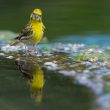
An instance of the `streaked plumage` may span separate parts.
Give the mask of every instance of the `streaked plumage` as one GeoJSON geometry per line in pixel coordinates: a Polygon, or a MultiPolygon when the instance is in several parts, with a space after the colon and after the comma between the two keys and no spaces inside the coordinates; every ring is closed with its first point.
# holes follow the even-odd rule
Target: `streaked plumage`
{"type": "Polygon", "coordinates": [[[30,21],[29,22],[26,26],[25,29],[22,30],[18,37],[14,38],[17,40],[19,40],[27,44],[29,44],[36,45],[34,44],[39,43],[43,36],[45,27],[42,21],[42,11],[39,9],[35,9],[32,13],[30,17],[30,21]]]}

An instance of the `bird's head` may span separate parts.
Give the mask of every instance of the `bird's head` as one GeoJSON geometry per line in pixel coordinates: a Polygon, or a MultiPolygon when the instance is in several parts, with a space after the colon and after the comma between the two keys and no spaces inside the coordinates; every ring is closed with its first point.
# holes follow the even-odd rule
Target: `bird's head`
{"type": "Polygon", "coordinates": [[[42,11],[39,9],[34,9],[34,10],[31,15],[30,17],[32,20],[41,21],[42,19],[42,11]]]}

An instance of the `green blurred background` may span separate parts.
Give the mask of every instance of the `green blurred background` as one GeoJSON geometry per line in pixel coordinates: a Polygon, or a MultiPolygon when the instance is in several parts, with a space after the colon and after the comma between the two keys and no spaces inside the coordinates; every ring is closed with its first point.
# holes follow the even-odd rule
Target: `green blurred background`
{"type": "Polygon", "coordinates": [[[109,34],[110,32],[110,0],[0,0],[0,30],[10,30],[16,32],[20,32],[21,30],[25,25],[28,22],[30,14],[34,8],[41,8],[43,11],[43,20],[46,27],[46,31],[45,35],[50,39],[56,38],[60,36],[73,35],[78,34],[82,35],[94,33],[97,34],[109,34]]]}

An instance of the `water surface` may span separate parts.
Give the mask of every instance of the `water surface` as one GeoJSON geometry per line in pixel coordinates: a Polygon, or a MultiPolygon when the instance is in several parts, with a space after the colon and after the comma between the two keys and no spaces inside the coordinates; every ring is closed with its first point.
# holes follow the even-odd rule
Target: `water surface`
{"type": "MultiPolygon", "coordinates": [[[[0,108],[3,110],[37,110],[35,109],[42,110],[62,110],[60,109],[69,110],[105,110],[110,109],[110,103],[109,96],[110,98],[109,81],[110,69],[109,65],[110,57],[109,58],[110,48],[110,1],[106,0],[99,1],[89,0],[67,0],[45,0],[38,1],[32,0],[21,0],[17,1],[13,0],[0,0],[0,11],[1,15],[0,20],[0,30],[9,30],[19,33],[28,21],[30,14],[35,7],[43,9],[43,21],[46,27],[45,35],[50,42],[44,44],[40,44],[36,49],[38,50],[39,54],[32,53],[29,62],[25,57],[20,54],[12,53],[8,53],[0,52],[0,88],[1,86],[0,95],[0,108]],[[37,82],[35,86],[33,82],[37,82]]],[[[0,36],[0,43],[0,47],[6,44],[9,39],[9,33],[5,38],[5,40],[1,38],[4,36],[0,36]]],[[[14,34],[12,38],[16,36],[18,34],[14,34]]],[[[1,33],[4,35],[5,31],[1,33]]]]}

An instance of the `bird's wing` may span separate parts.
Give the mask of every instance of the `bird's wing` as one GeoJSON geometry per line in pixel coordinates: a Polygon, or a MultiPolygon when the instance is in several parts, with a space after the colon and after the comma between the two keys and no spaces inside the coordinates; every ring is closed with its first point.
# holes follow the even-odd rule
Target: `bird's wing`
{"type": "Polygon", "coordinates": [[[46,28],[44,24],[43,25],[43,30],[44,32],[46,28]]]}
{"type": "Polygon", "coordinates": [[[21,32],[18,37],[14,38],[20,40],[25,40],[30,38],[30,35],[32,35],[32,31],[30,25],[30,24],[29,22],[26,26],[21,32]]]}

